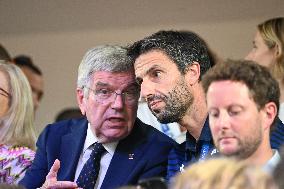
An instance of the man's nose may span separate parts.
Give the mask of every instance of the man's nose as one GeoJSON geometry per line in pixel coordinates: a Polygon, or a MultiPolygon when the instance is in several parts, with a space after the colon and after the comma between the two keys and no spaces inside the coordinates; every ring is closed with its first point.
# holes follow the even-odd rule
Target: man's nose
{"type": "Polygon", "coordinates": [[[113,95],[114,95],[114,98],[112,102],[111,103],[111,107],[114,109],[122,109],[124,105],[124,103],[123,94],[120,94],[115,92],[113,95]]]}
{"type": "Polygon", "coordinates": [[[222,130],[227,129],[230,127],[229,115],[226,113],[221,113],[219,117],[218,117],[216,121],[216,125],[218,128],[222,130]]]}
{"type": "Polygon", "coordinates": [[[154,85],[146,79],[141,83],[141,97],[147,99],[147,97],[151,96],[152,95],[156,93],[154,93],[155,89],[154,85]]]}

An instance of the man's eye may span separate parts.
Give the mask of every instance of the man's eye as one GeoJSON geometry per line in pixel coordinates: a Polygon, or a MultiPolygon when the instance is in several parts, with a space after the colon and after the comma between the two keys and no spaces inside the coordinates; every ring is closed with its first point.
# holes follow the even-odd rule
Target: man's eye
{"type": "Polygon", "coordinates": [[[212,117],[218,117],[219,113],[216,111],[209,111],[209,115],[212,117]]]}
{"type": "Polygon", "coordinates": [[[229,115],[232,116],[238,115],[240,112],[241,111],[229,111],[229,115]]]}
{"type": "Polygon", "coordinates": [[[128,91],[124,92],[126,96],[131,96],[129,97],[137,96],[138,92],[134,91],[128,91]]]}
{"type": "Polygon", "coordinates": [[[111,94],[111,91],[106,89],[98,89],[100,90],[96,90],[96,94],[101,95],[107,95],[111,94]]]}
{"type": "Polygon", "coordinates": [[[158,78],[161,77],[161,72],[159,71],[153,71],[152,73],[152,77],[153,77],[157,78],[158,76],[158,78]]]}

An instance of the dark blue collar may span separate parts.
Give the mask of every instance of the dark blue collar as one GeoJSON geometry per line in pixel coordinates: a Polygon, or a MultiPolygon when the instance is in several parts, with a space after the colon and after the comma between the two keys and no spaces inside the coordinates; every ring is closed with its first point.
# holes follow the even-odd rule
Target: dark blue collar
{"type": "Polygon", "coordinates": [[[208,117],[207,117],[201,132],[201,134],[197,142],[194,137],[187,131],[186,136],[186,150],[189,151],[195,152],[199,149],[196,149],[205,142],[209,143],[213,143],[213,141],[209,125],[209,121],[208,117]]]}

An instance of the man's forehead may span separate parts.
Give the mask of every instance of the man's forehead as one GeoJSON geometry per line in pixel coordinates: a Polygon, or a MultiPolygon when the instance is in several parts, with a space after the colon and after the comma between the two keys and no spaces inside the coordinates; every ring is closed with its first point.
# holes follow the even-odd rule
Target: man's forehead
{"type": "Polygon", "coordinates": [[[157,69],[168,69],[177,68],[177,66],[173,60],[161,50],[154,50],[150,51],[140,55],[135,61],[134,66],[135,70],[135,74],[138,75],[143,74],[141,75],[147,74],[150,70],[157,69]]]}
{"type": "MultiPolygon", "coordinates": [[[[252,97],[252,92],[245,83],[241,82],[242,81],[223,80],[218,80],[212,82],[209,87],[208,90],[207,94],[209,93],[214,96],[211,97],[219,97],[215,95],[221,94],[227,98],[223,98],[219,100],[222,100],[228,99],[231,101],[235,101],[235,102],[244,100],[245,99],[251,100],[255,103],[252,97]]],[[[208,94],[207,96],[207,100],[209,99],[208,94]]]]}
{"type": "Polygon", "coordinates": [[[158,49],[154,49],[149,51],[148,51],[141,54],[137,57],[134,63],[134,65],[136,65],[140,63],[143,63],[143,61],[147,61],[149,59],[154,59],[152,60],[159,59],[170,59],[170,57],[162,50],[158,49]]]}
{"type": "Polygon", "coordinates": [[[93,84],[98,85],[130,85],[134,83],[136,83],[134,72],[133,69],[132,71],[118,72],[100,71],[98,71],[94,73],[92,78],[93,80],[93,84]]]}
{"type": "Polygon", "coordinates": [[[111,71],[97,71],[92,74],[93,78],[93,79],[97,79],[110,78],[118,77],[129,78],[135,77],[134,69],[129,69],[131,70],[117,72],[111,71]]]}

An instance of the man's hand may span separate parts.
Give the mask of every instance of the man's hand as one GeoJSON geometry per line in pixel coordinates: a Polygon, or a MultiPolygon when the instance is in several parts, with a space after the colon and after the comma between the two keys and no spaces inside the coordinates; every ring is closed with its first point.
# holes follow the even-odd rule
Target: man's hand
{"type": "Polygon", "coordinates": [[[57,174],[60,167],[60,161],[57,159],[56,159],[47,176],[46,177],[45,183],[43,185],[40,189],[52,189],[69,188],[76,188],[78,187],[76,183],[75,182],[67,181],[57,181],[57,174]]]}

